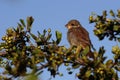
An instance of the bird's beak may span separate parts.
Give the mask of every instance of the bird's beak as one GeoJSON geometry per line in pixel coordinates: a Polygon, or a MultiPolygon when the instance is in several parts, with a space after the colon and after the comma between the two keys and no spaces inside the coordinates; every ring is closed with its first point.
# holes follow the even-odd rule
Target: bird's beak
{"type": "Polygon", "coordinates": [[[71,29],[71,26],[65,26],[69,29],[71,29]]]}
{"type": "Polygon", "coordinates": [[[64,26],[69,29],[70,29],[72,28],[73,27],[67,24],[64,26]]]}

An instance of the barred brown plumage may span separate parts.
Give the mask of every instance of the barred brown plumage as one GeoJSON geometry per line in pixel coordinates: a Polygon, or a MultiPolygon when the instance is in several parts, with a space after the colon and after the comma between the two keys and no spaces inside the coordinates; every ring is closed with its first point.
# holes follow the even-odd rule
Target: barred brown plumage
{"type": "MultiPolygon", "coordinates": [[[[65,25],[68,29],[67,36],[68,42],[69,42],[71,46],[81,46],[83,50],[84,49],[88,46],[91,50],[91,47],[94,49],[92,44],[90,40],[88,31],[84,28],[82,26],[78,20],[71,20],[65,25]]],[[[91,51],[90,50],[90,52],[91,52],[91,51]]]]}

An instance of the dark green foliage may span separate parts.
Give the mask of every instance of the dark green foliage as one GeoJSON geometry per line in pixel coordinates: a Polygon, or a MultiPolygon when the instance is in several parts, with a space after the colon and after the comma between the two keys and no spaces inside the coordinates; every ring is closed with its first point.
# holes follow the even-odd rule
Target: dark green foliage
{"type": "Polygon", "coordinates": [[[89,19],[90,23],[95,23],[95,25],[94,34],[100,39],[98,40],[102,40],[105,38],[103,37],[108,37],[110,41],[111,40],[115,40],[119,41],[120,37],[119,34],[120,36],[120,15],[119,17],[120,13],[120,10],[117,10],[117,13],[114,13],[111,9],[110,12],[109,11],[111,18],[108,18],[107,11],[103,11],[103,13],[104,14],[100,15],[95,14],[90,16],[89,19]]]}

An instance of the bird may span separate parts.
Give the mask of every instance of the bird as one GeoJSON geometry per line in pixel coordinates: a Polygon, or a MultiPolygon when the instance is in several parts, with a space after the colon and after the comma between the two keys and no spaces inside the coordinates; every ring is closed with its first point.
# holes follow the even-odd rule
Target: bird
{"type": "Polygon", "coordinates": [[[78,48],[78,46],[82,47],[82,51],[83,50],[87,47],[89,47],[90,50],[92,46],[93,50],[94,48],[91,42],[88,31],[83,27],[82,26],[78,20],[74,19],[73,19],[69,21],[68,22],[65,26],[68,30],[67,35],[67,39],[71,47],[72,46],[77,46],[78,48]]]}

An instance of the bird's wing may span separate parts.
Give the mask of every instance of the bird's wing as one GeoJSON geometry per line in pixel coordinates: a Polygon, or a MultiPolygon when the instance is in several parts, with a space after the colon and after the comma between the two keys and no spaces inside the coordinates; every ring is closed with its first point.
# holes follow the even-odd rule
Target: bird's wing
{"type": "Polygon", "coordinates": [[[67,33],[68,37],[67,35],[69,43],[72,45],[79,46],[77,45],[81,46],[80,45],[84,47],[89,46],[90,46],[90,41],[88,32],[83,28],[82,30],[81,27],[77,27],[79,28],[73,28],[69,30],[68,31],[68,35],[67,33]],[[85,31],[84,32],[84,30],[85,30],[85,31]]]}
{"type": "Polygon", "coordinates": [[[91,44],[89,36],[89,33],[86,31],[87,30],[82,27],[75,28],[78,30],[75,30],[79,33],[78,34],[77,36],[81,36],[79,37],[80,39],[79,40],[83,43],[88,44],[86,45],[90,45],[91,44]]]}
{"type": "Polygon", "coordinates": [[[81,45],[81,43],[77,29],[72,28],[70,29],[69,29],[67,34],[67,38],[70,44],[70,45],[75,46],[81,45]]]}

